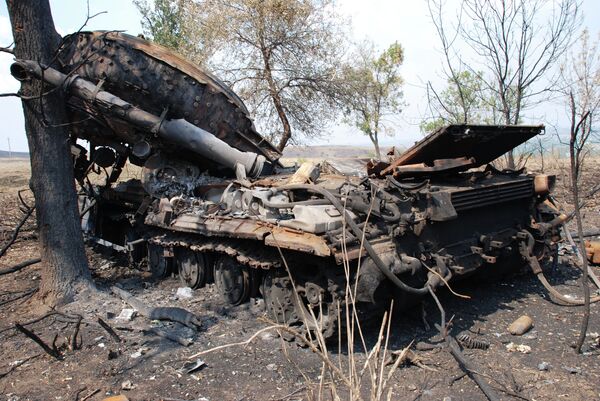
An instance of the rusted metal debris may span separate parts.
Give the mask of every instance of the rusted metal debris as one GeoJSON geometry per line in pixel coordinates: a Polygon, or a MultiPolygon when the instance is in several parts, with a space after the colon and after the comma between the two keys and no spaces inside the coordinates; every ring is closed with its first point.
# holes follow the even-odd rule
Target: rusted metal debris
{"type": "Polygon", "coordinates": [[[54,70],[26,60],[18,60],[10,70],[19,79],[43,79],[51,85],[63,87],[67,93],[75,175],[87,194],[81,198],[82,226],[87,238],[127,254],[133,263],[146,259],[157,276],[164,276],[173,268],[181,270],[184,283],[196,288],[213,279],[226,300],[237,305],[252,296],[263,296],[274,320],[294,326],[299,330],[321,330],[326,337],[335,334],[348,283],[357,283],[357,301],[368,308],[389,304],[390,298],[405,299],[407,295],[421,295],[483,268],[499,271],[550,254],[559,235],[560,214],[547,204],[553,177],[532,175],[521,171],[498,171],[488,163],[542,131],[544,126],[492,126],[452,125],[436,131],[400,155],[393,151],[391,162],[374,162],[342,160],[306,166],[294,176],[295,168],[282,168],[277,150],[257,132],[242,101],[218,79],[158,45],[120,33],[88,32],[70,36],[59,56],[63,67],[54,70]],[[126,162],[144,167],[140,178],[116,183],[126,162]],[[107,170],[104,185],[90,186],[87,175],[107,170]],[[321,327],[305,320],[314,313],[321,327]],[[529,249],[530,237],[540,246],[529,249]],[[88,142],[89,150],[76,140],[88,142]]]}
{"type": "Polygon", "coordinates": [[[397,158],[386,168],[381,171],[380,175],[393,174],[397,167],[420,163],[429,166],[435,166],[436,162],[442,165],[446,164],[451,168],[457,167],[453,163],[438,162],[447,159],[470,160],[470,164],[465,163],[465,168],[481,166],[491,162],[531,138],[539,134],[544,130],[544,126],[524,126],[466,125],[449,125],[441,128],[418,142],[397,158]]]}

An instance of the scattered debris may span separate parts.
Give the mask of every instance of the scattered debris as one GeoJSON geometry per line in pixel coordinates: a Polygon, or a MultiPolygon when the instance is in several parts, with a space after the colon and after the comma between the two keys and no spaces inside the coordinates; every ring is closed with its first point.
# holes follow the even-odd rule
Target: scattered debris
{"type": "Polygon", "coordinates": [[[470,349],[478,349],[487,350],[490,346],[491,345],[487,342],[482,340],[476,339],[471,338],[468,334],[465,333],[458,336],[457,339],[463,347],[470,349]]]}
{"type": "Polygon", "coordinates": [[[126,391],[134,389],[137,386],[133,384],[130,380],[127,380],[121,383],[121,389],[126,391]]]}
{"type": "Polygon", "coordinates": [[[522,335],[528,331],[533,327],[533,322],[532,318],[526,315],[523,315],[513,322],[512,322],[508,328],[508,332],[513,335],[519,336],[522,335]]]}
{"type": "Polygon", "coordinates": [[[137,315],[137,311],[134,309],[128,308],[124,308],[116,318],[116,320],[123,321],[130,321],[134,319],[137,315]]]}
{"type": "Polygon", "coordinates": [[[531,347],[527,345],[521,344],[516,344],[512,342],[510,342],[510,343],[506,345],[506,349],[510,352],[520,352],[526,354],[530,353],[531,351],[531,347]]]}
{"type": "Polygon", "coordinates": [[[547,362],[542,362],[538,364],[538,370],[542,371],[546,371],[549,370],[550,366],[551,365],[547,362]]]}
{"type": "Polygon", "coordinates": [[[28,362],[33,359],[38,357],[42,354],[37,354],[33,356],[22,360],[18,360],[14,361],[9,364],[10,368],[7,371],[0,373],[0,378],[2,378],[6,376],[12,372],[17,368],[28,362]]]}
{"type": "Polygon", "coordinates": [[[117,342],[121,342],[122,341],[119,335],[109,326],[104,320],[99,317],[97,317],[97,321],[102,328],[117,342]]]}
{"type": "Polygon", "coordinates": [[[57,336],[55,337],[51,347],[46,344],[42,339],[31,331],[24,327],[19,323],[15,323],[15,328],[28,337],[36,343],[49,355],[58,360],[62,359],[62,354],[59,348],[57,348],[56,343],[57,336]]]}
{"type": "Polygon", "coordinates": [[[184,346],[190,346],[193,342],[191,339],[183,337],[172,331],[163,330],[159,328],[153,327],[148,330],[144,330],[144,332],[150,333],[158,336],[172,341],[184,346]]]}
{"type": "Polygon", "coordinates": [[[3,275],[15,272],[20,270],[28,266],[42,262],[40,258],[35,258],[33,259],[27,260],[25,261],[10,267],[0,270],[0,275],[3,275]]]}
{"type": "Polygon", "coordinates": [[[89,399],[99,392],[100,392],[100,389],[96,389],[92,391],[87,395],[82,398],[81,401],[85,401],[89,399]]]}
{"type": "Polygon", "coordinates": [[[150,348],[144,347],[143,347],[138,350],[130,355],[131,358],[135,359],[141,357],[142,355],[146,354],[149,349],[150,348]]]}
{"type": "Polygon", "coordinates": [[[149,307],[128,292],[118,287],[114,286],[111,287],[111,291],[133,307],[142,315],[152,320],[167,320],[177,322],[194,329],[199,329],[202,324],[198,318],[192,313],[182,308],[174,307],[149,307]]]}
{"type": "Polygon", "coordinates": [[[186,298],[192,298],[193,296],[193,292],[192,288],[188,287],[181,287],[177,289],[176,295],[179,299],[186,298]]]}
{"type": "Polygon", "coordinates": [[[562,366],[563,369],[572,374],[577,374],[581,373],[581,369],[578,367],[576,367],[562,366]]]}
{"type": "Polygon", "coordinates": [[[194,361],[183,364],[182,371],[184,371],[189,374],[190,374],[206,366],[206,364],[203,360],[199,359],[197,359],[194,361]]]}
{"type": "Polygon", "coordinates": [[[436,369],[426,365],[423,362],[423,358],[419,356],[410,349],[412,344],[407,347],[401,350],[393,351],[390,353],[390,357],[386,360],[385,365],[389,365],[393,363],[397,366],[404,365],[404,364],[408,365],[410,364],[429,371],[436,372],[436,369]]]}

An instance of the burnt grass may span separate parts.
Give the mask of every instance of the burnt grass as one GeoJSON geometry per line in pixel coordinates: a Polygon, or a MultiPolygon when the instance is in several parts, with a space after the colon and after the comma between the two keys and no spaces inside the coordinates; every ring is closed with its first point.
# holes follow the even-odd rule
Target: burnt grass
{"type": "MultiPolygon", "coordinates": [[[[254,299],[238,307],[225,306],[212,285],[195,291],[192,298],[180,299],[175,294],[181,285],[177,276],[155,281],[143,266],[137,269],[127,267],[119,257],[89,248],[89,260],[98,293],[83,294],[73,303],[61,308],[62,312],[84,316],[80,331],[82,346],[76,350],[63,349],[63,360],[53,359],[28,338],[14,329],[14,322],[24,322],[44,314],[34,295],[9,302],[23,291],[39,285],[39,265],[0,277],[0,400],[102,400],[110,395],[123,394],[130,400],[316,400],[322,365],[321,360],[310,350],[285,341],[272,334],[264,333],[249,345],[226,348],[200,357],[205,365],[189,374],[183,368],[193,354],[216,346],[244,341],[266,325],[261,319],[265,314],[262,299],[254,299]],[[109,287],[117,282],[150,306],[181,306],[195,313],[204,326],[198,333],[172,323],[166,327],[186,337],[193,337],[193,344],[187,347],[142,331],[158,324],[139,316],[130,321],[120,322],[115,318],[127,304],[110,294],[109,287]],[[97,322],[99,316],[113,328],[123,341],[117,343],[97,322]]],[[[546,291],[531,273],[519,271],[498,277],[493,271],[482,273],[452,285],[453,290],[471,299],[461,299],[444,290],[439,291],[440,299],[452,324],[452,335],[468,334],[472,339],[488,343],[489,349],[464,349],[464,354],[493,387],[510,392],[497,391],[502,399],[559,400],[600,400],[600,311],[597,304],[592,305],[589,332],[582,355],[575,354],[573,347],[578,335],[583,308],[560,306],[552,303],[546,291]],[[535,327],[523,336],[511,336],[506,327],[523,314],[531,315],[535,327]],[[509,352],[505,346],[511,342],[532,347],[529,353],[509,352]]],[[[460,375],[462,371],[450,354],[441,348],[421,352],[413,346],[413,355],[418,361],[402,365],[391,377],[392,400],[485,400],[484,395],[469,377],[460,375]]],[[[428,297],[403,311],[395,305],[392,316],[388,348],[392,351],[401,350],[412,342],[437,343],[440,337],[433,324],[439,322],[439,312],[433,300],[428,297]]],[[[579,271],[572,266],[571,254],[564,252],[556,269],[547,271],[548,280],[564,293],[580,297],[579,271]]],[[[38,255],[37,239],[32,218],[17,241],[0,261],[0,269],[38,255]]],[[[16,190],[23,185],[21,179],[0,189],[1,240],[5,240],[19,217],[16,190]]],[[[60,346],[74,332],[74,325],[59,316],[51,316],[28,327],[50,345],[57,334],[56,344],[60,346]]],[[[376,315],[362,325],[367,350],[376,343],[380,322],[376,315]]],[[[598,197],[585,208],[585,229],[597,229],[600,225],[598,197]]],[[[336,342],[330,346],[330,359],[346,367],[349,356],[345,344],[339,351],[336,342]]],[[[361,368],[367,354],[360,341],[355,340],[354,357],[361,368]]],[[[369,379],[364,376],[363,399],[369,399],[369,379]]],[[[585,177],[589,188],[599,181],[593,173],[585,177]]],[[[343,384],[337,383],[340,399],[349,398],[343,384]]],[[[564,199],[569,193],[561,187],[560,176],[556,194],[564,199]]],[[[325,390],[322,399],[332,399],[331,391],[325,390]]]]}

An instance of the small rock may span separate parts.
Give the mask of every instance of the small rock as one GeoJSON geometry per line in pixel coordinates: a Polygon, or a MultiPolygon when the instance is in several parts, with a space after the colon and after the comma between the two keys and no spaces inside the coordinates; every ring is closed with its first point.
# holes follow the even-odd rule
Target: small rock
{"type": "Polygon", "coordinates": [[[273,363],[272,364],[268,364],[266,367],[266,369],[270,371],[274,371],[277,370],[277,365],[273,363]]]}
{"type": "Polygon", "coordinates": [[[121,383],[121,389],[126,390],[131,390],[135,388],[136,386],[129,380],[127,380],[121,383]]]}
{"type": "Polygon", "coordinates": [[[263,333],[260,336],[261,340],[266,341],[270,341],[274,339],[276,335],[271,332],[268,331],[263,333]]]}
{"type": "Polygon", "coordinates": [[[576,374],[581,373],[581,369],[577,367],[562,366],[563,369],[572,374],[576,374]]]}
{"type": "Polygon", "coordinates": [[[139,350],[131,354],[130,357],[134,359],[138,358],[145,354],[148,350],[148,348],[140,348],[139,350]]]}
{"type": "Polygon", "coordinates": [[[528,331],[533,327],[533,322],[532,318],[526,315],[523,315],[513,322],[508,328],[509,333],[513,335],[522,335],[528,331]]]}
{"type": "Polygon", "coordinates": [[[111,350],[109,350],[108,355],[108,360],[116,359],[120,354],[120,352],[111,350]]]}
{"type": "Polygon", "coordinates": [[[186,298],[192,298],[193,296],[193,292],[192,288],[188,287],[181,287],[177,289],[176,296],[177,297],[181,299],[186,298]]]}
{"type": "Polygon", "coordinates": [[[442,401],[452,401],[452,398],[449,396],[447,396],[443,398],[442,401]]]}
{"type": "Polygon", "coordinates": [[[550,364],[547,362],[540,362],[542,363],[538,364],[538,370],[542,371],[546,371],[549,370],[550,364]]]}
{"type": "Polygon", "coordinates": [[[117,320],[124,321],[130,321],[137,315],[137,311],[134,309],[124,308],[116,318],[117,320]]]}
{"type": "Polygon", "coordinates": [[[530,353],[531,351],[531,347],[523,344],[516,344],[512,342],[510,342],[510,343],[506,345],[506,349],[510,352],[520,352],[526,354],[530,353]]]}

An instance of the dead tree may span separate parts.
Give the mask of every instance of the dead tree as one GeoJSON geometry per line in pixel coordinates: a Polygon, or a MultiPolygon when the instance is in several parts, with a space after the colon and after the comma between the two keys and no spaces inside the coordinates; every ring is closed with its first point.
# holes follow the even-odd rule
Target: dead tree
{"type": "Polygon", "coordinates": [[[563,93],[569,113],[570,121],[569,141],[571,189],[579,243],[580,260],[582,265],[582,284],[585,302],[580,334],[576,346],[576,351],[579,353],[585,340],[590,314],[590,292],[588,284],[588,269],[583,234],[582,220],[580,210],[580,178],[589,150],[588,144],[595,132],[594,128],[597,123],[600,112],[600,89],[597,84],[600,73],[600,62],[598,58],[600,51],[598,40],[590,44],[588,31],[585,30],[580,40],[581,45],[578,53],[570,55],[568,63],[561,69],[561,78],[563,82],[563,93]]]}
{"type": "MultiPolygon", "coordinates": [[[[71,157],[69,136],[65,125],[68,121],[63,93],[59,90],[51,90],[38,80],[23,81],[19,94],[22,99],[25,121],[25,129],[29,146],[32,177],[30,183],[35,199],[36,216],[39,229],[40,253],[43,263],[39,296],[45,304],[52,305],[70,301],[77,290],[92,287],[80,226],[71,157]]],[[[14,54],[17,59],[36,60],[42,65],[54,65],[56,61],[56,52],[61,43],[62,39],[55,29],[48,0],[6,0],[15,44],[14,54]]]]}
{"type": "MultiPolygon", "coordinates": [[[[462,71],[468,71],[474,76],[482,76],[485,102],[492,113],[501,116],[502,123],[507,125],[520,124],[524,109],[545,100],[550,92],[556,87],[552,72],[570,46],[580,19],[579,2],[575,0],[538,0],[522,1],[462,0],[455,27],[450,26],[452,15],[442,6],[445,2],[438,0],[428,0],[431,17],[440,38],[446,62],[445,74],[464,101],[465,89],[458,79],[462,71]]],[[[516,165],[512,149],[508,154],[508,167],[514,169],[516,165]]]]}

